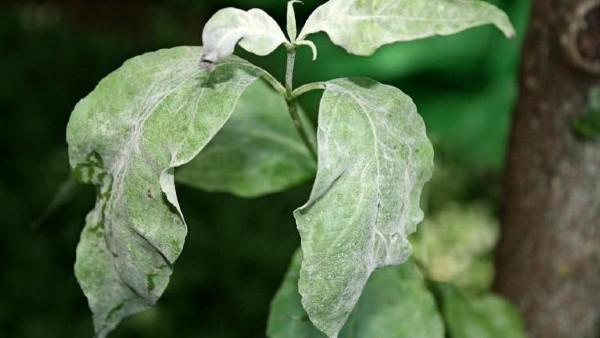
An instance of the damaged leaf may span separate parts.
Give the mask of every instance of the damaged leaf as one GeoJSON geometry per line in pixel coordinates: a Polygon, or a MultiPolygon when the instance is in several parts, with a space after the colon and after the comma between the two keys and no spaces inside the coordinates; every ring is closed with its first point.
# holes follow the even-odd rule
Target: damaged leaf
{"type": "Polygon", "coordinates": [[[306,23],[299,36],[299,40],[303,40],[308,35],[321,31],[326,32],[334,43],[344,48],[350,53],[360,55],[370,55],[383,45],[396,42],[407,41],[438,35],[450,35],[472,27],[488,24],[493,24],[503,31],[506,36],[510,37],[514,35],[515,31],[507,15],[495,6],[479,0],[330,0],[315,10],[306,23]]]}
{"type": "Polygon", "coordinates": [[[410,245],[407,239],[424,217],[419,203],[423,185],[431,178],[433,167],[433,149],[425,131],[425,126],[412,100],[398,89],[363,78],[335,80],[327,83],[321,102],[318,125],[318,171],[309,201],[294,212],[302,243],[303,259],[299,282],[302,303],[313,323],[330,337],[335,338],[354,308],[369,277],[376,268],[404,263],[410,254],[410,245]]]}
{"type": "Polygon", "coordinates": [[[145,54],[127,61],[123,66],[102,80],[92,93],[78,103],[73,112],[67,129],[70,163],[81,182],[97,185],[98,191],[96,206],[88,215],[78,248],[75,272],[93,313],[97,337],[103,338],[125,317],[149,307],[155,303],[166,288],[175,261],[181,252],[187,231],[177,200],[173,174],[174,168],[191,161],[223,126],[230,116],[240,95],[262,74],[261,70],[238,58],[232,57],[223,61],[211,72],[197,64],[198,57],[202,52],[202,48],[181,47],[145,54]]]}
{"type": "Polygon", "coordinates": [[[282,44],[287,43],[287,39],[275,20],[262,10],[258,9],[252,9],[248,11],[244,11],[236,8],[225,8],[214,14],[204,27],[202,38],[205,49],[202,58],[204,62],[215,63],[227,56],[232,55],[237,44],[249,52],[262,56],[270,54],[278,47],[282,44]]]}
{"type": "Polygon", "coordinates": [[[229,192],[242,197],[256,197],[284,190],[313,178],[316,170],[316,164],[294,127],[287,111],[285,100],[266,84],[260,81],[251,86],[242,96],[234,113],[223,129],[195,159],[177,171],[176,178],[177,182],[209,191],[229,192]]]}

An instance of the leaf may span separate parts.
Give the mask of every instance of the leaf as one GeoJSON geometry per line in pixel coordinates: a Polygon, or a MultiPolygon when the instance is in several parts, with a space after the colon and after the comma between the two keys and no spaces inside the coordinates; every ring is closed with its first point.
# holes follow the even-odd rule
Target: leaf
{"type": "Polygon", "coordinates": [[[426,287],[422,276],[413,262],[409,261],[399,266],[380,269],[374,272],[367,284],[356,308],[353,312],[347,324],[340,334],[345,338],[365,338],[378,337],[401,338],[445,338],[443,321],[437,309],[433,296],[426,287]]]}
{"type": "Polygon", "coordinates": [[[486,294],[480,297],[476,297],[462,293],[458,290],[448,285],[441,284],[437,284],[436,289],[440,290],[442,296],[443,310],[444,317],[446,320],[451,338],[525,338],[525,335],[521,318],[514,306],[499,296],[492,294],[486,294]]]}
{"type": "Polygon", "coordinates": [[[298,0],[289,0],[287,6],[287,25],[286,25],[288,36],[290,40],[291,41],[295,41],[297,37],[297,27],[296,16],[294,6],[297,3],[302,3],[302,1],[298,0]]]}
{"type": "Polygon", "coordinates": [[[305,39],[307,35],[322,31],[326,32],[335,44],[344,48],[350,53],[364,56],[373,54],[376,49],[386,44],[397,42],[406,41],[438,35],[450,35],[472,27],[488,24],[493,24],[503,31],[506,36],[510,37],[514,35],[514,29],[506,14],[491,4],[477,0],[330,0],[315,10],[308,19],[299,36],[299,40],[305,39]]]}
{"type": "Polygon", "coordinates": [[[488,290],[493,282],[494,270],[492,255],[499,236],[499,224],[489,209],[482,205],[474,205],[466,207],[451,204],[436,215],[425,220],[418,231],[412,239],[414,247],[414,257],[429,279],[452,284],[462,289],[474,292],[480,292],[488,290]]]}
{"type": "MultiPolygon", "coordinates": [[[[341,338],[370,338],[375,337],[398,338],[440,338],[444,337],[443,323],[436,307],[433,297],[426,288],[422,277],[411,261],[401,266],[381,269],[375,272],[369,280],[357,306],[344,328],[340,334],[341,338]]],[[[272,303],[269,318],[267,334],[269,338],[322,338],[326,336],[311,324],[301,304],[300,296],[297,289],[300,266],[302,258],[299,251],[294,257],[289,270],[272,303]]]]}
{"type": "Polygon", "coordinates": [[[304,258],[300,275],[299,288],[303,304],[312,322],[330,337],[336,337],[355,305],[372,271],[379,267],[400,264],[410,256],[410,245],[406,237],[414,232],[423,215],[419,205],[422,187],[431,177],[433,166],[433,149],[427,137],[424,124],[412,100],[398,89],[367,79],[342,79],[328,82],[321,103],[318,132],[319,158],[317,175],[309,201],[294,213],[301,238],[304,258]]]}
{"type": "Polygon", "coordinates": [[[233,54],[236,45],[239,43],[241,47],[250,52],[262,56],[268,55],[281,45],[287,43],[287,39],[275,20],[262,10],[258,9],[253,9],[246,11],[234,8],[225,8],[214,14],[206,24],[203,31],[203,42],[205,50],[201,60],[212,63],[216,63],[223,58],[233,54]]]}
{"type": "Polygon", "coordinates": [[[255,197],[284,190],[307,180],[314,176],[316,164],[294,127],[288,113],[284,99],[263,82],[257,82],[242,95],[235,112],[219,134],[211,142],[204,151],[190,163],[176,172],[176,181],[203,190],[229,192],[244,197],[255,197]]]}
{"type": "Polygon", "coordinates": [[[75,273],[92,309],[97,336],[103,338],[125,317],[149,307],[154,304],[166,288],[173,264],[181,252],[187,231],[177,200],[172,169],[192,160],[220,129],[230,116],[241,93],[263,73],[258,68],[238,58],[232,57],[217,65],[211,73],[197,64],[197,57],[203,52],[201,48],[179,47],[146,54],[129,60],[120,68],[101,81],[94,91],[76,105],[68,125],[67,136],[71,164],[79,180],[99,186],[96,207],[88,214],[77,252],[75,273]]]}
{"type": "Polygon", "coordinates": [[[299,249],[293,257],[285,277],[271,304],[267,327],[267,336],[270,338],[322,338],[326,336],[315,327],[310,321],[301,303],[301,298],[298,289],[299,272],[302,260],[302,255],[299,249]]]}

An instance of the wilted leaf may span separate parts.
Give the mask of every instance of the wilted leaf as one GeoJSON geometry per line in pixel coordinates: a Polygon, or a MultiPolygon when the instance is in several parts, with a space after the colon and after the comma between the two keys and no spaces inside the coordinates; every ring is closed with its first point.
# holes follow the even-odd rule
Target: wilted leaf
{"type": "Polygon", "coordinates": [[[119,69],[101,81],[93,92],[77,104],[69,122],[67,136],[71,164],[80,180],[99,186],[96,206],[88,215],[77,251],[76,275],[93,311],[97,337],[105,337],[123,317],[147,308],[156,302],[166,287],[172,271],[172,266],[182,249],[187,230],[178,205],[173,176],[173,169],[192,160],[228,120],[241,93],[260,76],[261,70],[238,58],[232,57],[219,64],[211,74],[197,63],[202,48],[180,47],[146,54],[129,60],[119,69]]]}
{"type": "Polygon", "coordinates": [[[499,296],[492,294],[487,294],[480,297],[476,297],[464,294],[449,285],[437,284],[436,289],[441,293],[443,306],[443,313],[451,338],[525,338],[525,335],[521,318],[515,307],[499,296]]]}
{"type": "Polygon", "coordinates": [[[262,56],[267,55],[271,53],[282,44],[286,43],[287,39],[275,20],[265,12],[259,9],[253,9],[246,11],[234,8],[225,8],[214,14],[204,27],[203,36],[203,42],[205,49],[202,59],[213,63],[233,54],[236,45],[239,43],[241,47],[250,52],[262,56]]]}
{"type": "Polygon", "coordinates": [[[493,24],[503,31],[506,36],[514,36],[514,29],[506,14],[491,4],[477,0],[331,0],[315,10],[306,23],[299,36],[300,40],[305,39],[307,35],[321,31],[326,32],[334,43],[344,48],[351,53],[359,55],[369,55],[383,45],[396,42],[413,40],[436,35],[450,35],[472,27],[488,24],[493,24]]]}
{"type": "Polygon", "coordinates": [[[255,197],[282,190],[303,182],[314,176],[316,164],[294,127],[288,113],[284,99],[263,82],[257,82],[243,94],[231,119],[205,149],[190,163],[176,172],[176,180],[181,183],[204,190],[229,192],[244,197],[255,197]]]}
{"type": "Polygon", "coordinates": [[[303,304],[312,322],[330,337],[336,337],[355,305],[372,271],[379,267],[403,263],[411,252],[407,238],[424,216],[419,206],[422,187],[431,177],[433,165],[433,150],[425,132],[425,127],[412,100],[398,89],[366,79],[341,79],[328,82],[321,102],[318,130],[319,160],[317,176],[309,201],[294,213],[300,233],[304,258],[300,275],[299,288],[303,304]]]}
{"type": "MultiPolygon", "coordinates": [[[[369,280],[359,301],[348,322],[340,334],[341,338],[371,338],[375,337],[396,338],[440,338],[444,337],[443,323],[438,313],[432,296],[426,288],[422,277],[412,262],[408,262],[400,266],[384,268],[374,272],[369,280]]],[[[288,272],[272,303],[267,332],[269,338],[325,338],[324,334],[315,328],[308,318],[301,304],[301,299],[297,288],[302,257],[299,251],[294,257],[288,272]]]]}

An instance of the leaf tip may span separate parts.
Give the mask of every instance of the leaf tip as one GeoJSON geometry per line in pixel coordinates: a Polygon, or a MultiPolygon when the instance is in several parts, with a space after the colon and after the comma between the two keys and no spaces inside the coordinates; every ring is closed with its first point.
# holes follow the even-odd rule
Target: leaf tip
{"type": "Polygon", "coordinates": [[[494,23],[497,27],[499,29],[502,31],[506,38],[511,39],[515,37],[516,35],[516,30],[509,17],[507,14],[498,9],[500,13],[499,17],[494,23]]]}
{"type": "Polygon", "coordinates": [[[318,51],[316,46],[312,41],[308,40],[303,40],[295,42],[297,46],[306,46],[310,48],[312,52],[312,61],[316,61],[318,57],[318,51]]]}
{"type": "Polygon", "coordinates": [[[507,21],[503,26],[501,29],[506,37],[506,38],[511,39],[515,38],[516,36],[516,31],[514,27],[510,22],[511,21],[507,21]]]}

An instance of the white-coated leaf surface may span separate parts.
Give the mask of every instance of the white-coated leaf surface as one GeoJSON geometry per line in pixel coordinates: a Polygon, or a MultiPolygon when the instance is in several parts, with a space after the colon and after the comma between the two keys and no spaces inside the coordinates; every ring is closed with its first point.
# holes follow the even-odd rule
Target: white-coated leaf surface
{"type": "Polygon", "coordinates": [[[371,273],[378,267],[400,264],[410,256],[410,246],[407,239],[424,217],[419,205],[422,187],[430,179],[433,168],[433,148],[427,137],[424,124],[412,100],[398,89],[366,79],[341,79],[328,82],[321,103],[318,125],[318,171],[309,202],[294,212],[302,243],[303,259],[299,282],[302,303],[313,323],[330,337],[336,337],[353,309],[371,273]]]}
{"type": "Polygon", "coordinates": [[[242,96],[232,117],[206,148],[192,161],[176,172],[177,182],[209,191],[229,192],[242,197],[256,197],[275,192],[281,191],[313,178],[316,171],[316,164],[294,127],[283,97],[262,81],[256,81],[242,96]]]}
{"type": "Polygon", "coordinates": [[[248,11],[244,11],[236,8],[226,8],[215,13],[207,23],[204,28],[202,37],[205,50],[201,60],[213,63],[217,62],[223,58],[233,54],[236,45],[239,43],[241,47],[250,52],[262,56],[267,55],[271,53],[282,44],[286,43],[287,39],[275,20],[262,10],[258,9],[252,9],[248,11]]]}
{"type": "Polygon", "coordinates": [[[438,35],[446,35],[453,34],[472,27],[488,24],[493,24],[503,31],[506,36],[514,36],[514,29],[506,14],[491,4],[478,0],[330,0],[315,10],[306,23],[299,36],[299,40],[305,39],[307,35],[321,31],[326,32],[334,43],[344,48],[351,53],[359,55],[369,55],[383,45],[396,42],[413,40],[438,35]]]}
{"type": "MultiPolygon", "coordinates": [[[[426,287],[423,278],[412,261],[399,266],[386,268],[375,271],[368,282],[358,304],[340,334],[340,338],[444,338],[443,322],[439,314],[433,297],[426,287]]],[[[302,259],[301,253],[296,253],[287,274],[280,288],[272,301],[268,324],[267,334],[268,338],[324,338],[327,337],[313,326],[302,307],[298,287],[299,272],[302,259]]]]}
{"type": "Polygon", "coordinates": [[[295,41],[297,37],[297,27],[296,16],[294,6],[297,3],[302,3],[302,1],[298,0],[290,0],[288,1],[287,10],[287,25],[286,25],[288,36],[290,40],[291,41],[295,41]]]}
{"type": "Polygon", "coordinates": [[[221,128],[230,116],[241,93],[261,75],[261,70],[238,58],[231,57],[216,66],[212,72],[198,65],[198,58],[203,48],[179,47],[146,54],[132,59],[101,81],[92,93],[78,103],[73,112],[67,130],[70,162],[80,180],[97,185],[98,191],[96,206],[88,215],[78,248],[75,272],[93,313],[97,337],[104,337],[126,316],[145,309],[154,304],[166,288],[175,261],[181,252],[187,231],[177,200],[174,183],[173,169],[192,160],[221,128]]]}

